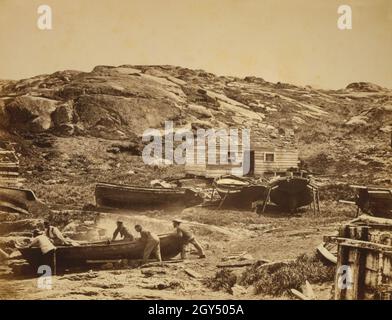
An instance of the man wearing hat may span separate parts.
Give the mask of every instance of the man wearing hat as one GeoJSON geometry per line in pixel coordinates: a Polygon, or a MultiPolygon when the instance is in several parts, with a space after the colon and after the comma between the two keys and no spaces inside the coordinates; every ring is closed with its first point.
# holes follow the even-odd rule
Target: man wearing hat
{"type": "Polygon", "coordinates": [[[40,248],[42,255],[41,265],[47,265],[51,267],[52,275],[56,275],[56,255],[55,257],[56,248],[45,234],[42,234],[40,230],[36,229],[33,232],[33,239],[29,246],[30,247],[36,247],[40,248]]]}
{"type": "Polygon", "coordinates": [[[45,233],[47,237],[51,240],[53,244],[58,246],[65,245],[70,245],[71,243],[63,236],[61,232],[57,227],[53,226],[47,221],[44,222],[45,233]]]}
{"type": "Polygon", "coordinates": [[[117,227],[113,234],[113,239],[112,237],[113,242],[117,237],[119,233],[122,238],[122,240],[134,241],[134,238],[133,236],[124,225],[122,221],[118,220],[120,221],[117,221],[117,227]]]}
{"type": "Polygon", "coordinates": [[[146,264],[152,253],[157,259],[162,265],[162,261],[160,249],[160,241],[159,237],[155,233],[145,230],[144,230],[142,226],[138,224],[138,225],[135,226],[135,230],[140,233],[140,238],[139,240],[144,244],[143,259],[143,264],[146,264]]]}
{"type": "Polygon", "coordinates": [[[176,232],[177,236],[181,238],[182,242],[182,245],[181,258],[184,259],[186,258],[186,248],[187,244],[191,243],[197,250],[198,252],[199,258],[204,258],[206,257],[204,253],[203,249],[199,243],[191,232],[185,228],[181,226],[182,221],[178,219],[174,219],[176,220],[173,220],[173,225],[176,230],[176,232]]]}

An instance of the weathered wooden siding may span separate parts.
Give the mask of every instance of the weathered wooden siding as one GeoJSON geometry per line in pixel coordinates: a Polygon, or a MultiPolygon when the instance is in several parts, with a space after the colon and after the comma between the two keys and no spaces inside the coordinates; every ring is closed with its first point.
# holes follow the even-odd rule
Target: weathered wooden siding
{"type": "MultiPolygon", "coordinates": [[[[262,175],[266,172],[271,171],[284,171],[290,168],[298,167],[298,150],[294,149],[287,150],[283,149],[276,149],[272,148],[270,149],[260,148],[255,151],[255,165],[254,175],[262,175]],[[275,158],[273,162],[265,162],[265,153],[274,153],[275,158]]],[[[219,150],[217,148],[216,157],[217,164],[208,164],[208,160],[212,154],[210,150],[206,155],[206,164],[196,164],[196,152],[194,156],[194,162],[192,165],[188,160],[185,166],[186,173],[213,178],[226,174],[231,174],[234,168],[238,168],[242,165],[243,157],[242,151],[237,154],[236,159],[240,164],[236,163],[232,164],[219,164],[220,159],[219,150]]],[[[195,147],[195,153],[197,150],[195,147]]]]}
{"type": "Polygon", "coordinates": [[[0,185],[10,185],[17,184],[19,180],[19,162],[16,155],[14,151],[5,150],[1,148],[0,149],[0,185]]]}
{"type": "Polygon", "coordinates": [[[290,168],[298,167],[299,157],[298,150],[294,149],[272,149],[260,148],[255,150],[255,175],[261,175],[266,172],[271,171],[284,171],[290,168]],[[265,153],[274,153],[275,157],[274,162],[269,162],[265,161],[265,153]]]}

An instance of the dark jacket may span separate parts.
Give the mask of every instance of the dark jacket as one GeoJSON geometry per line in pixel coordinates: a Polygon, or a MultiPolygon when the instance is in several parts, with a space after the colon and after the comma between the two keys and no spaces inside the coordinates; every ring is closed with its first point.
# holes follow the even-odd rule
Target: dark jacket
{"type": "Polygon", "coordinates": [[[117,227],[113,234],[113,239],[114,241],[119,233],[122,238],[124,239],[122,240],[128,240],[133,241],[134,239],[133,235],[131,234],[125,226],[120,226],[122,227],[117,227]]]}

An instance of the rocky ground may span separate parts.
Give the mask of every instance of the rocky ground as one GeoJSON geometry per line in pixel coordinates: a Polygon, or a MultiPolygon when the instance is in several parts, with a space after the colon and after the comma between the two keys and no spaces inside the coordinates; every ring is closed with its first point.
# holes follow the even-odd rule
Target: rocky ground
{"type": "MultiPolygon", "coordinates": [[[[62,227],[75,220],[79,229],[69,235],[83,238],[106,237],[112,232],[116,215],[95,215],[82,210],[94,203],[94,184],[99,181],[148,185],[152,179],[184,178],[182,166],[146,166],[140,156],[142,145],[140,136],[146,128],[163,128],[165,120],[172,120],[178,128],[206,128],[249,127],[269,141],[295,140],[302,159],[321,187],[321,214],[314,215],[312,210],[303,209],[294,216],[286,215],[270,208],[262,217],[252,212],[198,208],[121,213],[129,226],[140,221],[156,232],[170,231],[172,217],[180,217],[187,221],[206,249],[208,259],[198,260],[193,257],[188,261],[167,264],[163,269],[156,267],[142,269],[127,267],[120,270],[94,268],[77,273],[64,274],[55,278],[52,290],[37,290],[37,278],[23,278],[10,275],[10,268],[1,266],[0,298],[47,299],[94,299],[99,298],[140,299],[213,298],[234,299],[293,298],[287,291],[274,295],[267,294],[257,285],[246,285],[240,281],[244,273],[252,271],[243,267],[234,269],[237,286],[233,289],[210,287],[208,283],[218,272],[217,264],[233,254],[245,251],[248,258],[275,261],[296,258],[303,254],[313,255],[323,236],[336,230],[339,224],[355,215],[355,208],[336,204],[338,199],[349,198],[353,195],[347,186],[351,183],[391,186],[392,158],[391,140],[392,124],[392,91],[369,83],[354,83],[341,90],[323,90],[280,83],[270,83],[260,78],[250,77],[242,78],[217,76],[204,71],[168,66],[124,66],[117,67],[98,66],[91,72],[63,71],[22,80],[0,82],[0,139],[13,142],[19,159],[23,187],[31,188],[50,208],[49,212],[39,206],[29,217],[2,216],[0,223],[0,247],[10,253],[16,241],[24,241],[39,219],[48,216],[62,227]],[[199,272],[200,277],[190,277],[188,269],[199,272]],[[21,220],[10,229],[8,223],[21,220]]],[[[314,278],[314,288],[318,298],[330,299],[332,281],[314,278]]]]}
{"type": "MultiPolygon", "coordinates": [[[[37,278],[13,275],[9,267],[3,266],[0,279],[2,298],[41,299],[177,299],[295,299],[286,289],[280,294],[271,294],[257,293],[255,285],[245,285],[239,281],[247,271],[247,267],[239,267],[229,268],[238,279],[235,284],[218,288],[207,286],[221,269],[216,265],[224,263],[264,260],[273,262],[296,258],[304,253],[312,257],[315,253],[315,249],[322,241],[324,235],[333,233],[343,221],[351,219],[355,212],[344,207],[338,207],[332,202],[324,202],[321,215],[314,215],[312,210],[303,209],[295,215],[278,214],[270,208],[262,217],[250,211],[218,210],[202,208],[193,208],[164,211],[160,210],[106,214],[102,213],[96,219],[95,228],[101,230],[101,239],[109,238],[119,217],[130,227],[138,223],[155,232],[163,233],[172,231],[171,218],[178,217],[183,219],[195,234],[206,250],[207,258],[200,260],[190,250],[187,261],[183,262],[174,260],[163,267],[155,266],[139,268],[130,265],[124,266],[95,266],[82,270],[71,270],[54,278],[51,290],[37,288],[37,278]],[[188,270],[196,272],[196,277],[189,275],[188,270]]],[[[318,299],[331,299],[332,279],[327,281],[313,282],[313,288],[318,299]]],[[[12,247],[12,237],[3,231],[0,241],[5,249],[6,243],[12,247]]],[[[67,214],[68,221],[77,221],[76,216],[67,214]]],[[[85,221],[93,221],[91,214],[85,221]]],[[[65,214],[57,213],[57,220],[62,221],[58,217],[65,214]]],[[[21,241],[20,233],[16,240],[21,241]]],[[[69,230],[68,226],[62,230],[69,230]]]]}

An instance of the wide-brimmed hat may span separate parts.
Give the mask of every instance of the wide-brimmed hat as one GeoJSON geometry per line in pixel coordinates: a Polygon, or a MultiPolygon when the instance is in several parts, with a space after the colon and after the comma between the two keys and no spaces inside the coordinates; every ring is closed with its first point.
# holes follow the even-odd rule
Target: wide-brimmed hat
{"type": "Polygon", "coordinates": [[[171,221],[177,223],[182,223],[183,221],[179,219],[175,219],[171,221]]]}

